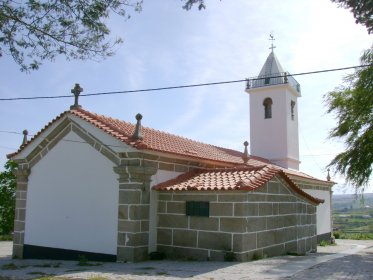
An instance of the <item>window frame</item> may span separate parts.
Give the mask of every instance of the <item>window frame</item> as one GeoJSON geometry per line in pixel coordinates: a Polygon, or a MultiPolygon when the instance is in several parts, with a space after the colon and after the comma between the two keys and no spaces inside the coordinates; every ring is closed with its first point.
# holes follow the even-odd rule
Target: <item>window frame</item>
{"type": "Polygon", "coordinates": [[[263,102],[264,110],[264,118],[267,119],[271,119],[272,117],[272,106],[273,102],[271,98],[270,97],[266,97],[268,98],[265,98],[263,102]]]}
{"type": "Polygon", "coordinates": [[[186,201],[186,205],[185,207],[187,216],[200,217],[209,217],[210,211],[210,202],[208,201],[186,201]]]}

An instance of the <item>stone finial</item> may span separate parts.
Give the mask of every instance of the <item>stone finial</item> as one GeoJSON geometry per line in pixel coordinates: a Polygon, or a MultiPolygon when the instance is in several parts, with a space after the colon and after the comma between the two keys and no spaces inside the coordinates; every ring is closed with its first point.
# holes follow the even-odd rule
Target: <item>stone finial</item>
{"type": "Polygon", "coordinates": [[[287,72],[285,72],[284,77],[284,83],[288,83],[288,76],[287,72]]]}
{"type": "Polygon", "coordinates": [[[139,112],[136,116],[137,123],[136,124],[135,130],[133,136],[133,138],[137,140],[142,140],[143,138],[142,133],[141,122],[142,116],[139,112]]]}
{"type": "Polygon", "coordinates": [[[83,87],[82,89],[78,83],[76,83],[74,87],[71,91],[71,93],[73,93],[75,98],[74,105],[70,106],[70,109],[77,109],[82,107],[79,104],[78,99],[81,92],[83,92],[83,87]]]}
{"type": "Polygon", "coordinates": [[[27,140],[28,132],[25,128],[25,130],[23,130],[23,136],[22,145],[25,145],[27,143],[28,139],[27,140]]]}
{"type": "Polygon", "coordinates": [[[249,144],[248,141],[246,141],[243,143],[245,147],[244,150],[244,152],[242,156],[242,158],[245,164],[247,164],[248,160],[249,160],[248,147],[249,144]]]}
{"type": "Polygon", "coordinates": [[[326,176],[327,181],[330,181],[331,179],[330,172],[329,174],[330,170],[328,167],[327,172],[327,178],[326,176]]]}

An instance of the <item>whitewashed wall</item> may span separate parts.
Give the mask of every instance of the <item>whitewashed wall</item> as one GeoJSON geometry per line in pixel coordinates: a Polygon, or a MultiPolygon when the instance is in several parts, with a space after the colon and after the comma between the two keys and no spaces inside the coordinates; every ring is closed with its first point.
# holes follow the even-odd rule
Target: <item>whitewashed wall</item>
{"type": "Polygon", "coordinates": [[[74,133],[70,132],[43,158],[33,167],[29,176],[25,232],[25,244],[55,248],[78,250],[97,253],[116,254],[117,244],[118,195],[118,186],[117,177],[113,171],[113,163],[86,143],[77,143],[84,141],[74,133]]]}
{"type": "Polygon", "coordinates": [[[299,169],[298,116],[298,104],[296,92],[288,84],[279,85],[257,88],[253,88],[249,90],[250,96],[250,144],[251,154],[263,157],[272,161],[276,164],[286,168],[299,169]],[[265,119],[263,101],[267,98],[271,98],[273,102],[272,107],[272,118],[265,119]],[[294,109],[294,120],[291,119],[291,100],[296,102],[294,109]]]}
{"type": "Polygon", "coordinates": [[[309,194],[320,199],[323,199],[325,202],[318,205],[317,208],[317,235],[328,233],[332,231],[331,226],[331,209],[330,192],[328,191],[316,190],[304,189],[302,190],[309,194]]]}

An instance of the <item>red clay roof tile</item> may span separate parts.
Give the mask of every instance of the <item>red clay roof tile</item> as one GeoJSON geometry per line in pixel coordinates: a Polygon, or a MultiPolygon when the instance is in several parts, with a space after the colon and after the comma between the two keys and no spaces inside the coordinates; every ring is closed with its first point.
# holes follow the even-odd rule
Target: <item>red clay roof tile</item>
{"type": "MultiPolygon", "coordinates": [[[[74,115],[90,123],[120,141],[139,149],[155,151],[188,157],[203,160],[208,160],[221,163],[226,163],[229,167],[243,164],[242,152],[215,146],[168,133],[142,126],[143,139],[139,140],[132,137],[135,129],[135,125],[127,122],[94,113],[79,108],[63,112],[48,124],[30,140],[15,153],[8,155],[8,158],[12,158],[22,151],[42,133],[54,123],[60,119],[70,114],[74,115]]],[[[261,167],[266,164],[271,164],[269,160],[251,155],[246,165],[253,167],[261,167]]],[[[284,172],[300,177],[322,181],[298,171],[283,169],[284,172]]]]}
{"type": "Polygon", "coordinates": [[[283,178],[287,183],[291,189],[308,200],[315,204],[323,203],[325,201],[316,198],[306,193],[302,190],[279,168],[273,165],[264,165],[260,167],[244,167],[220,169],[197,169],[180,175],[174,179],[161,183],[153,187],[154,190],[161,191],[216,191],[239,190],[244,190],[251,191],[262,187],[275,176],[277,175],[283,178]]]}
{"type": "MultiPolygon", "coordinates": [[[[143,140],[135,140],[131,137],[135,129],[135,124],[133,124],[90,112],[82,109],[76,109],[69,112],[89,122],[119,140],[139,149],[150,150],[196,158],[234,164],[243,164],[242,153],[237,151],[232,150],[207,144],[189,139],[146,127],[142,127],[143,140]]],[[[264,159],[256,158],[252,157],[247,164],[254,166],[259,166],[270,162],[264,159]]]]}

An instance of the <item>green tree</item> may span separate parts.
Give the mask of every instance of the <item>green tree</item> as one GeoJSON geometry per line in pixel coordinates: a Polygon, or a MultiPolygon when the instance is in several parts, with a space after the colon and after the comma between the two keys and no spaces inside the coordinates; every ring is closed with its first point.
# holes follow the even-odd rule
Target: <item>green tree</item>
{"type": "Polygon", "coordinates": [[[183,8],[187,10],[190,10],[193,6],[198,4],[198,9],[201,10],[206,8],[206,6],[204,2],[206,1],[202,0],[186,0],[184,5],[183,8]]]}
{"type": "Polygon", "coordinates": [[[373,154],[373,46],[364,52],[361,58],[361,64],[369,66],[356,69],[354,74],[348,75],[345,79],[343,85],[333,91],[326,94],[325,98],[328,108],[327,113],[335,113],[337,120],[337,125],[330,133],[330,138],[343,139],[346,147],[345,151],[337,155],[331,162],[329,166],[334,168],[338,173],[343,174],[348,182],[355,186],[356,190],[363,190],[368,183],[372,174],[373,154]]]}
{"type": "Polygon", "coordinates": [[[15,212],[15,207],[16,179],[14,173],[18,165],[14,162],[10,160],[5,163],[5,171],[0,173],[0,234],[8,234],[13,231],[15,212]]]}
{"type": "Polygon", "coordinates": [[[109,17],[111,12],[127,18],[129,17],[128,10],[141,11],[141,1],[99,0],[63,0],[59,1],[49,0],[35,0],[23,1],[1,0],[0,5],[0,57],[3,53],[11,56],[16,63],[20,65],[22,71],[38,69],[43,60],[52,60],[58,55],[63,55],[68,59],[82,59],[103,58],[113,54],[113,47],[121,42],[121,39],[116,39],[112,42],[107,38],[110,32],[104,21],[109,17]]]}
{"type": "Polygon", "coordinates": [[[373,33],[373,0],[331,0],[332,2],[337,3],[340,5],[338,6],[348,9],[350,9],[354,16],[356,20],[356,23],[359,23],[365,25],[367,29],[369,34],[373,33]]]}
{"type": "MultiPolygon", "coordinates": [[[[52,0],[32,0],[24,1],[0,0],[0,58],[3,54],[11,56],[20,67],[21,71],[37,70],[43,61],[48,60],[53,61],[58,55],[62,55],[69,59],[102,59],[113,55],[115,47],[122,42],[122,38],[110,39],[110,30],[105,21],[113,14],[128,19],[131,12],[140,12],[143,0],[62,0],[58,1],[52,0]]],[[[184,9],[189,10],[194,4],[198,4],[199,9],[204,8],[203,0],[182,0],[184,9]]]]}

